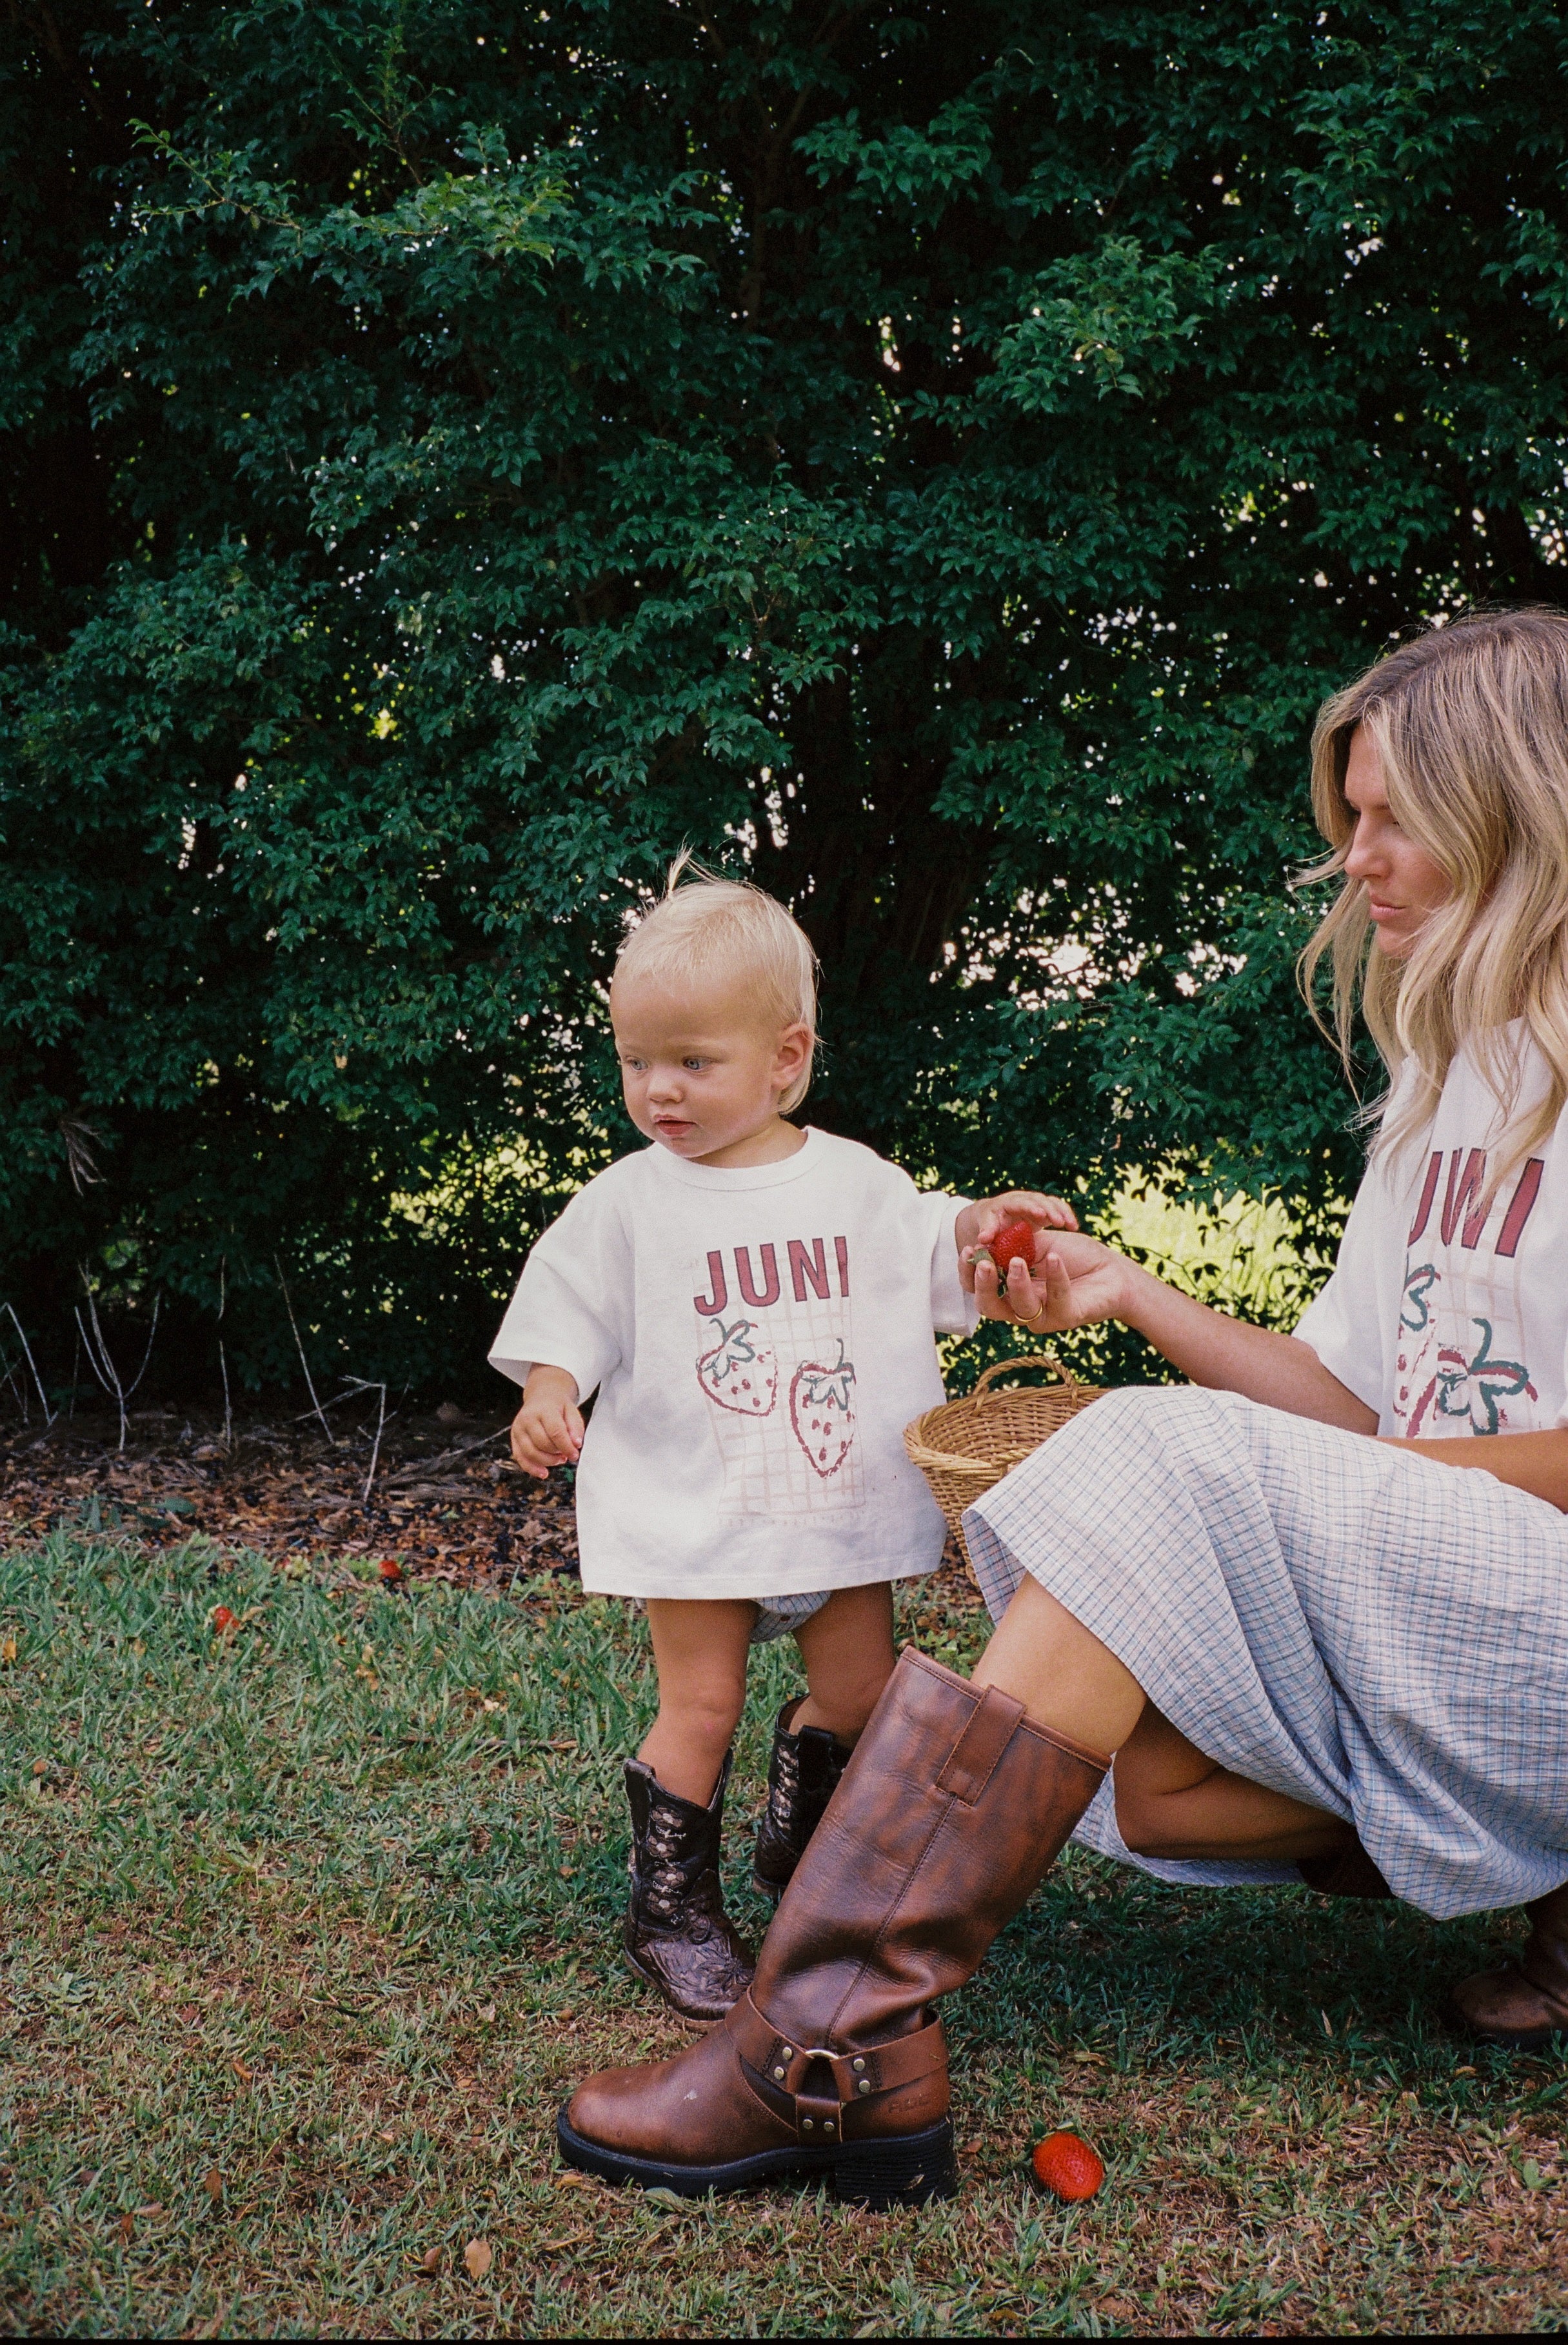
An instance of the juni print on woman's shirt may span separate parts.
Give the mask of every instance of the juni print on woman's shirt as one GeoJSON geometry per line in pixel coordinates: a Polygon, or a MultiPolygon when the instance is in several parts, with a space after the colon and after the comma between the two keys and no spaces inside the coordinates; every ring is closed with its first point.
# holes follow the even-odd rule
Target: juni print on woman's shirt
{"type": "Polygon", "coordinates": [[[1487,1150],[1462,1146],[1431,1151],[1407,1244],[1395,1411],[1410,1438],[1438,1428],[1433,1420],[1450,1420],[1483,1435],[1531,1425],[1539,1394],[1522,1351],[1522,1314],[1513,1311],[1500,1329],[1497,1304],[1512,1284],[1496,1264],[1513,1262],[1540,1192],[1544,1159],[1530,1157],[1505,1195],[1487,1196],[1487,1150]],[[1484,1311],[1472,1308],[1475,1281],[1462,1257],[1481,1253],[1488,1228],[1492,1229],[1484,1311]],[[1447,1175],[1435,1228],[1431,1223],[1446,1159],[1447,1175]]]}

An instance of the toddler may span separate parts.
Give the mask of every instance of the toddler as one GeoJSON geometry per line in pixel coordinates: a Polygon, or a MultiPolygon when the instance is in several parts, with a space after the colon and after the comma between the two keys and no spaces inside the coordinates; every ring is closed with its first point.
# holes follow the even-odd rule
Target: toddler
{"type": "Polygon", "coordinates": [[[782,905],[754,888],[685,873],[682,858],[662,902],[629,934],[614,970],[610,1008],[629,1117],[651,1143],[590,1181],[533,1248],[490,1358],[525,1389],[511,1436],[514,1457],[534,1476],[579,1459],[576,1497],[583,1588],[639,1599],[646,1610],[658,1675],[659,1715],[625,1775],[632,1832],[624,1945],[632,1968],[690,2021],[716,2021],[749,1984],[751,1963],[723,1904],[717,1863],[731,1742],[744,1706],[748,1645],[793,1632],[809,1690],[779,1711],[753,1867],[762,1890],[782,1893],[895,1664],[891,1581],[932,1571],[944,1549],[944,1519],[902,1447],[905,1423],[943,1398],[932,1329],[969,1332],[976,1312],[959,1280],[959,1253],[1018,1214],[1043,1228],[1077,1226],[1062,1201],[1017,1193],[979,1205],[927,1190],[865,1147],[787,1121],[807,1091],[815,1041],[815,960],[807,938],[782,905]],[[580,1405],[598,1393],[586,1434],[580,1405]]]}

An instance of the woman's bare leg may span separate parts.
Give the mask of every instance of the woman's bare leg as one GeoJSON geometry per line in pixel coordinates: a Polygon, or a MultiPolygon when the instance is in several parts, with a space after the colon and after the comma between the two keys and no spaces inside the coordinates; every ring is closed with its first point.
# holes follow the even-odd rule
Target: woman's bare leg
{"type": "Polygon", "coordinates": [[[1114,1753],[1118,1821],[1128,1846],[1138,1853],[1168,1857],[1259,1858],[1290,1861],[1330,1852],[1351,1828],[1320,1811],[1249,1782],[1204,1756],[1149,1704],[1141,1687],[1117,1657],[1037,1582],[1026,1577],[973,1674],[976,1685],[996,1685],[1023,1703],[1027,1716],[1089,1748],[1114,1753]]]}
{"type": "Polygon", "coordinates": [[[795,1711],[789,1730],[794,1733],[811,1727],[825,1729],[845,1748],[854,1747],[895,1668],[892,1586],[879,1583],[837,1590],[794,1631],[805,1670],[810,1691],[795,1711]]]}
{"type": "Polygon", "coordinates": [[[1137,1853],[1175,1859],[1199,1857],[1290,1861],[1329,1854],[1347,1838],[1352,1828],[1331,1814],[1240,1777],[1203,1754],[1150,1704],[1147,1704],[1136,1728],[1118,1753],[1114,1771],[1118,1825],[1128,1848],[1137,1853]]]}
{"type": "Polygon", "coordinates": [[[1022,1702],[1029,1718],[1093,1750],[1110,1754],[1119,1749],[1135,1728],[1147,1702],[1142,1690],[1122,1663],[1033,1579],[1025,1577],[972,1676],[976,1686],[995,1685],[1022,1702]]]}

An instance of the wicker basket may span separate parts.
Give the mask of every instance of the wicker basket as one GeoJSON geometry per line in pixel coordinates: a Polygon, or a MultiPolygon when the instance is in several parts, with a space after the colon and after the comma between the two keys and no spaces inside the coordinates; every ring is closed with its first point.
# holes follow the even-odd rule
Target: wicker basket
{"type": "Polygon", "coordinates": [[[904,1438],[908,1457],[925,1474],[972,1574],[974,1568],[960,1523],[964,1511],[1077,1413],[1102,1396],[1104,1388],[1082,1384],[1054,1355],[1043,1353],[1007,1358],[984,1371],[971,1394],[927,1411],[905,1428],[904,1438]],[[1045,1389],[991,1390],[996,1379],[1032,1368],[1047,1368],[1059,1382],[1045,1389]]]}

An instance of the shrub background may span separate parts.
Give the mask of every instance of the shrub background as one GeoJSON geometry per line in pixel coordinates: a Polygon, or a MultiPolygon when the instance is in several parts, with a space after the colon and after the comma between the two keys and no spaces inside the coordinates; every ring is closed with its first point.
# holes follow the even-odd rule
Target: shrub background
{"type": "Polygon", "coordinates": [[[1293,998],[1289,969],[1311,912],[1283,904],[1281,877],[1310,850],[1303,749],[1315,703],[1411,621],[1478,597],[1559,599],[1564,575],[1566,23],[1549,0],[1172,6],[750,5],[217,5],[62,0],[0,25],[6,620],[0,642],[0,1283],[58,1381],[84,1278],[133,1366],[156,1294],[164,1377],[211,1384],[220,1333],[237,1384],[292,1376],[286,1275],[319,1371],[470,1385],[522,1248],[571,1187],[622,1147],[601,993],[623,915],[683,840],[788,898],[824,956],[826,1059],[810,1113],[946,1182],[1118,1182],[1123,1164],[1186,1162],[1223,1188],[1280,1188],[1312,1237],[1358,1172],[1339,1074],[1293,998]]]}

